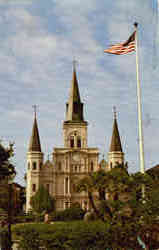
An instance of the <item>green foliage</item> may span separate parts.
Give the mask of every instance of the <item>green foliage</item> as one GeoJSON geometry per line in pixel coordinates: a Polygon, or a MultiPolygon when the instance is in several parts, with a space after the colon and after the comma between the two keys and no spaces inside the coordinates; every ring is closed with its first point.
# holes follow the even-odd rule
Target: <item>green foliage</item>
{"type": "MultiPolygon", "coordinates": [[[[144,174],[138,173],[132,174],[128,173],[126,165],[118,165],[107,172],[100,170],[80,180],[77,185],[77,191],[87,191],[90,202],[95,213],[98,218],[105,222],[106,221],[111,225],[111,229],[114,236],[114,238],[116,234],[116,240],[117,244],[123,245],[127,242],[131,243],[131,237],[133,242],[136,242],[137,235],[140,234],[141,229],[149,227],[151,229],[154,224],[158,223],[159,213],[159,198],[158,194],[159,190],[159,176],[155,178],[155,182],[148,174],[144,174]],[[95,191],[98,195],[97,203],[93,195],[95,191]]],[[[145,231],[143,234],[145,235],[145,231]]],[[[149,237],[149,241],[151,240],[149,237]]]]}
{"type": "MultiPolygon", "coordinates": [[[[20,239],[20,242],[24,242],[30,241],[29,244],[30,249],[34,249],[33,245],[37,239],[39,244],[49,250],[59,249],[64,250],[98,250],[110,248],[115,250],[116,249],[141,249],[136,239],[136,234],[141,230],[132,223],[125,223],[122,228],[120,222],[112,225],[99,221],[91,222],[87,223],[82,221],[75,221],[73,222],[56,222],[52,225],[48,224],[35,224],[21,225],[17,225],[12,228],[14,235],[16,234],[16,238],[20,239]],[[118,226],[121,230],[119,232],[118,226]]],[[[29,248],[20,248],[22,249],[27,249],[29,248]]]]}
{"type": "Polygon", "coordinates": [[[68,221],[79,220],[83,219],[85,212],[85,211],[81,209],[81,208],[77,206],[78,207],[74,206],[76,207],[72,207],[61,211],[57,211],[53,213],[52,214],[51,216],[53,221],[68,221]]]}
{"type": "Polygon", "coordinates": [[[40,248],[40,242],[39,233],[33,229],[29,230],[24,229],[21,233],[21,236],[22,238],[18,247],[18,249],[23,250],[21,249],[26,250],[39,250],[40,248]]]}
{"type": "Polygon", "coordinates": [[[54,210],[55,208],[55,201],[54,199],[45,188],[42,184],[39,188],[39,189],[36,193],[31,199],[31,205],[33,209],[33,211],[35,211],[37,213],[42,214],[40,213],[47,211],[45,212],[50,212],[54,210]]]}
{"type": "MultiPolygon", "coordinates": [[[[35,249],[31,246],[37,238],[36,234],[32,232],[36,232],[41,246],[45,246],[47,250],[57,249],[66,250],[64,249],[75,250],[83,250],[88,249],[92,250],[103,249],[110,246],[110,242],[109,237],[110,237],[107,224],[102,222],[86,223],[82,221],[77,222],[61,223],[56,223],[52,225],[44,224],[36,224],[28,225],[14,226],[12,230],[21,237],[21,242],[23,242],[24,236],[26,241],[30,241],[29,245],[30,249],[35,249]]],[[[27,248],[20,248],[23,249],[29,249],[27,248]]]]}
{"type": "Polygon", "coordinates": [[[10,159],[13,155],[13,146],[14,145],[10,144],[9,148],[6,148],[1,145],[3,144],[0,144],[0,208],[6,211],[8,210],[9,200],[9,190],[8,179],[13,179],[14,175],[12,174],[16,174],[15,169],[15,167],[11,164],[10,159]]]}
{"type": "Polygon", "coordinates": [[[1,228],[0,226],[0,246],[3,248],[1,249],[10,250],[10,242],[8,236],[8,228],[6,227],[1,228]]]}
{"type": "Polygon", "coordinates": [[[36,222],[43,222],[44,220],[44,215],[40,214],[32,214],[34,213],[30,214],[24,215],[15,216],[13,220],[14,223],[21,223],[36,222]]]}

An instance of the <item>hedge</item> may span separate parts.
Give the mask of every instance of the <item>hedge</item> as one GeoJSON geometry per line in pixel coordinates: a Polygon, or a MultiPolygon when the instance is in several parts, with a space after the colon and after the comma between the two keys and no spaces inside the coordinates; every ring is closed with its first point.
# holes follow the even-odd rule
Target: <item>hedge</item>
{"type": "Polygon", "coordinates": [[[111,245],[109,232],[107,224],[100,222],[89,222],[89,223],[81,221],[77,221],[73,222],[66,223],[68,222],[60,223],[56,222],[52,225],[44,224],[40,224],[14,225],[12,228],[14,239],[20,239],[20,245],[24,247],[19,249],[28,249],[28,239],[29,241],[29,250],[38,249],[38,248],[34,246],[36,242],[40,242],[41,246],[44,246],[48,250],[56,249],[56,250],[60,249],[65,250],[65,249],[74,250],[96,250],[105,249],[111,245]]]}
{"type": "Polygon", "coordinates": [[[73,207],[60,211],[53,212],[51,215],[51,220],[54,221],[67,221],[82,220],[85,214],[85,211],[83,210],[79,207],[73,207]]]}

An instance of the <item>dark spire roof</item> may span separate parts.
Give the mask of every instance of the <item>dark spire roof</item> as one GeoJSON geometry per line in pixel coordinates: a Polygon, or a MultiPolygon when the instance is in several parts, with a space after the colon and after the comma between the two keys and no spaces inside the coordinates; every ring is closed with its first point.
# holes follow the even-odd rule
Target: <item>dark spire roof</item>
{"type": "Polygon", "coordinates": [[[75,66],[74,65],[73,72],[71,87],[69,99],[69,103],[70,101],[73,102],[81,103],[81,102],[79,90],[77,77],[76,72],[75,66]]]}
{"type": "Polygon", "coordinates": [[[32,133],[30,140],[29,147],[29,151],[34,151],[41,152],[41,147],[39,134],[37,122],[36,115],[36,111],[35,113],[34,122],[33,126],[32,133]]]}
{"type": "Polygon", "coordinates": [[[110,148],[109,152],[122,152],[122,149],[120,137],[118,127],[116,116],[116,111],[114,107],[114,119],[113,130],[111,142],[110,148]]]}
{"type": "Polygon", "coordinates": [[[79,90],[77,77],[76,73],[75,64],[73,67],[73,74],[72,78],[70,94],[68,102],[66,105],[66,122],[84,122],[83,113],[83,103],[81,101],[80,94],[79,90]]]}

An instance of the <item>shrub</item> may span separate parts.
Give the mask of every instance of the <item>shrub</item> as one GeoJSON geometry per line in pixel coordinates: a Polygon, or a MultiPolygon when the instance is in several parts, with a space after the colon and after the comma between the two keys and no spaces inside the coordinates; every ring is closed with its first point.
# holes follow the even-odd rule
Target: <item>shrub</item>
{"type": "Polygon", "coordinates": [[[83,219],[85,213],[84,209],[83,211],[80,207],[73,207],[66,209],[62,211],[58,211],[51,214],[51,219],[54,221],[66,221],[81,220],[83,219]]]}
{"type": "Polygon", "coordinates": [[[33,211],[39,214],[45,212],[45,211],[49,212],[54,211],[55,207],[55,201],[53,197],[51,196],[50,195],[47,189],[42,185],[41,184],[38,190],[35,194],[36,195],[32,196],[31,201],[31,205],[33,209],[33,211]]]}
{"type": "Polygon", "coordinates": [[[40,216],[37,215],[37,216],[34,214],[26,214],[28,215],[23,215],[14,217],[13,219],[13,223],[19,223],[34,222],[38,222],[42,220],[41,218],[38,218],[43,216],[38,215],[40,216]]]}
{"type": "Polygon", "coordinates": [[[40,249],[40,241],[39,234],[36,230],[32,229],[30,230],[23,230],[25,231],[21,232],[21,236],[22,238],[18,247],[18,249],[29,250],[36,250],[40,249]]]}
{"type": "Polygon", "coordinates": [[[48,250],[59,250],[57,249],[66,250],[94,250],[105,249],[110,246],[109,238],[111,238],[109,234],[108,227],[106,223],[98,222],[94,222],[86,223],[82,221],[77,221],[73,222],[66,223],[68,222],[54,223],[53,225],[43,224],[38,224],[18,225],[13,227],[13,233],[19,236],[21,249],[29,250],[36,249],[40,248],[34,248],[37,243],[44,247],[48,250]],[[25,243],[28,248],[24,248],[24,242],[25,243]],[[27,246],[27,242],[30,244],[27,246]]]}

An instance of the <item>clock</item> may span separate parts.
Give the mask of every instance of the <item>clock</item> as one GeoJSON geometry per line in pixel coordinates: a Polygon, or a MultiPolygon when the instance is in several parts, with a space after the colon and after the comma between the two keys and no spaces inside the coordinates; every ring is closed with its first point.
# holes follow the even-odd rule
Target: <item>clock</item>
{"type": "Polygon", "coordinates": [[[80,154],[78,153],[74,153],[72,157],[73,160],[77,162],[78,161],[80,161],[80,154]]]}

